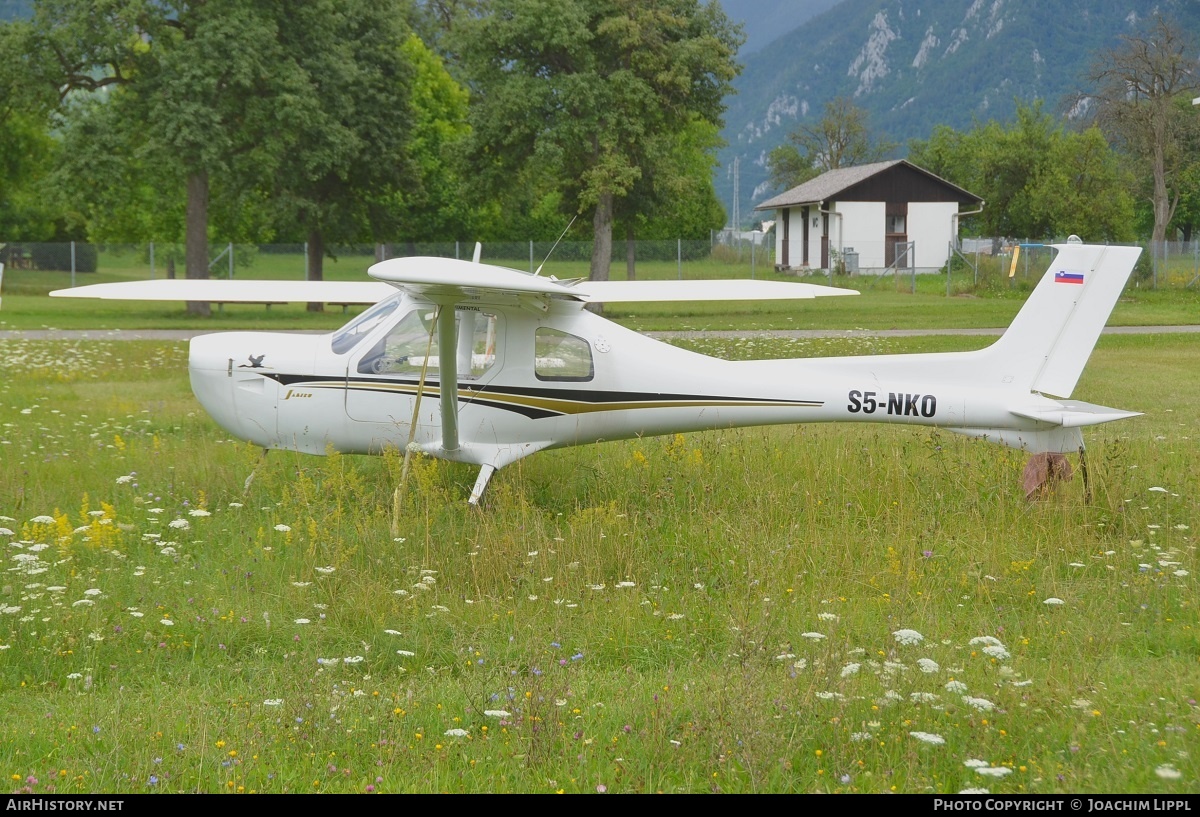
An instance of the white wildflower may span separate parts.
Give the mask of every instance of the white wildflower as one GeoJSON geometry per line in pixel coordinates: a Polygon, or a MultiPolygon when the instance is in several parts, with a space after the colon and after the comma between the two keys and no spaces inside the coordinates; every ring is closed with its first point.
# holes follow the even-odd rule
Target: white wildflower
{"type": "Polygon", "coordinates": [[[167,618],[164,618],[159,621],[164,626],[174,626],[174,621],[167,618]]]}
{"type": "Polygon", "coordinates": [[[84,591],[84,596],[97,596],[102,594],[101,590],[97,588],[90,588],[84,591]]]}
{"type": "Polygon", "coordinates": [[[982,652],[986,655],[1001,660],[1009,659],[1010,655],[1006,648],[1001,645],[990,645],[983,648],[982,652]]]}
{"type": "Polygon", "coordinates": [[[503,718],[511,717],[511,713],[505,710],[484,710],[484,715],[488,717],[503,718]]]}
{"type": "Polygon", "coordinates": [[[962,700],[966,704],[980,711],[990,711],[995,708],[995,704],[987,699],[968,696],[964,696],[962,700]]]}
{"type": "Polygon", "coordinates": [[[843,678],[849,677],[858,673],[861,667],[860,663],[851,662],[846,664],[842,669],[840,675],[843,678]]]}
{"type": "Polygon", "coordinates": [[[448,737],[461,738],[468,736],[468,731],[461,728],[451,728],[444,733],[444,736],[448,737]]]}
{"type": "Polygon", "coordinates": [[[1065,601],[1059,598],[1055,597],[1051,597],[1044,600],[1042,604],[1053,606],[1064,605],[1065,601]]]}
{"type": "Polygon", "coordinates": [[[968,688],[966,684],[960,681],[952,680],[943,685],[945,690],[953,694],[960,694],[966,692],[968,688]]]}
{"type": "Polygon", "coordinates": [[[909,734],[913,737],[922,742],[934,745],[941,745],[945,743],[945,739],[941,736],[936,734],[919,731],[911,731],[909,734]]]}
{"type": "Polygon", "coordinates": [[[396,650],[397,654],[404,657],[414,657],[416,653],[411,651],[405,650],[396,650]]]}
{"type": "Polygon", "coordinates": [[[277,706],[282,705],[284,699],[278,698],[268,699],[263,701],[264,706],[277,706]]]}
{"type": "Polygon", "coordinates": [[[345,657],[343,660],[344,663],[349,664],[357,664],[362,662],[366,659],[361,655],[355,655],[357,656],[345,657]]]}
{"type": "Polygon", "coordinates": [[[189,515],[193,517],[208,517],[212,515],[209,511],[201,509],[193,509],[189,511],[189,515]]]}
{"type": "Polygon", "coordinates": [[[39,515],[30,520],[31,523],[36,524],[54,524],[55,520],[52,516],[44,515],[39,515]]]}
{"type": "Polygon", "coordinates": [[[278,524],[274,526],[275,530],[279,532],[290,532],[291,530],[290,526],[283,524],[278,524]]]}
{"type": "Polygon", "coordinates": [[[296,618],[293,623],[300,625],[306,625],[312,622],[307,618],[296,618]]]}
{"type": "Polygon", "coordinates": [[[919,643],[924,640],[924,636],[920,633],[911,629],[902,629],[894,632],[893,635],[897,643],[904,645],[911,645],[919,643]]]}
{"type": "Polygon", "coordinates": [[[999,767],[989,766],[987,767],[979,767],[975,769],[976,773],[986,776],[996,778],[1004,777],[1012,773],[1013,769],[1006,767],[999,767]]]}
{"type": "Polygon", "coordinates": [[[1156,767],[1155,772],[1158,777],[1167,780],[1176,780],[1182,778],[1182,773],[1171,764],[1164,764],[1156,767]]]}
{"type": "Polygon", "coordinates": [[[190,529],[190,523],[185,519],[179,518],[169,522],[169,527],[175,529],[190,529]]]}
{"type": "Polygon", "coordinates": [[[315,567],[314,570],[319,573],[327,575],[335,572],[336,568],[332,566],[327,566],[323,567],[315,567]]]}
{"type": "Polygon", "coordinates": [[[940,670],[940,666],[933,660],[928,658],[922,658],[917,661],[918,668],[924,673],[931,674],[936,673],[940,670]]]}
{"type": "Polygon", "coordinates": [[[826,638],[826,636],[820,633],[814,632],[806,632],[801,634],[801,637],[806,638],[812,640],[822,640],[826,638]]]}

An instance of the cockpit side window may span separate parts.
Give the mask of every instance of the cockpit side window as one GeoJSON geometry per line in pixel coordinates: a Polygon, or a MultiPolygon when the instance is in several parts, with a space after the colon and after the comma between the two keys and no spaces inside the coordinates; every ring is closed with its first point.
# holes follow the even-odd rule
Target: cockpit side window
{"type": "Polygon", "coordinates": [[[594,367],[590,344],[582,338],[549,327],[539,327],[535,334],[535,375],[539,380],[552,381],[569,381],[580,382],[593,380],[594,375],[594,367]]]}
{"type": "Polygon", "coordinates": [[[402,296],[398,292],[396,295],[381,301],[358,315],[334,334],[331,343],[331,347],[334,354],[343,354],[351,350],[365,335],[369,333],[392,314],[400,304],[402,296]]]}
{"type": "MultiPolygon", "coordinates": [[[[424,367],[429,374],[439,372],[440,352],[436,330],[432,327],[435,311],[433,306],[419,306],[402,318],[374,349],[363,357],[358,366],[358,372],[366,374],[419,374],[424,367]]],[[[459,343],[455,353],[459,380],[478,379],[494,366],[497,360],[496,347],[497,315],[469,309],[457,309],[455,313],[459,343]]]]}

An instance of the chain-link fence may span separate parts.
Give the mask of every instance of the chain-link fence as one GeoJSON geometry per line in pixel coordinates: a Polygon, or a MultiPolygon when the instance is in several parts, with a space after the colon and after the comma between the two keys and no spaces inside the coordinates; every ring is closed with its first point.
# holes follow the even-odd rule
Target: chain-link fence
{"type": "MultiPolygon", "coordinates": [[[[887,267],[863,266],[862,250],[847,247],[831,252],[828,268],[783,270],[777,266],[775,234],[720,231],[706,240],[612,241],[610,274],[613,279],[787,278],[861,289],[889,288],[898,291],[944,292],[951,295],[1005,288],[1027,288],[1039,281],[1054,254],[1050,242],[981,237],[962,239],[957,246],[938,248],[941,267],[921,266],[913,261],[931,255],[933,249],[910,242],[895,245],[887,267]]],[[[184,246],[178,243],[113,244],[11,242],[0,247],[4,291],[38,291],[100,282],[185,277],[184,246]]],[[[209,277],[298,280],[306,278],[308,255],[305,244],[248,245],[210,243],[209,277]]],[[[593,245],[590,241],[512,241],[483,243],[482,262],[564,278],[588,277],[593,245]]],[[[404,242],[332,247],[323,261],[324,276],[330,280],[366,280],[367,269],[376,262],[397,257],[432,256],[471,260],[476,245],[466,241],[431,243],[404,242]]],[[[1128,286],[1171,290],[1200,289],[1200,241],[1147,244],[1128,286]]]]}

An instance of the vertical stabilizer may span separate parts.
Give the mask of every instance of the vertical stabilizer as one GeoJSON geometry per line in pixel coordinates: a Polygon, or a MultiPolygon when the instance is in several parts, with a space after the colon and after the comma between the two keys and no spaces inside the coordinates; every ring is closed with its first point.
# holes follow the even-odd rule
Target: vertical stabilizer
{"type": "Polygon", "coordinates": [[[1102,330],[1126,283],[1141,252],[1139,247],[1069,244],[1055,245],[1058,253],[1032,294],[1001,339],[984,351],[984,364],[1014,385],[1057,397],[1069,397],[1075,386],[1102,330]]]}

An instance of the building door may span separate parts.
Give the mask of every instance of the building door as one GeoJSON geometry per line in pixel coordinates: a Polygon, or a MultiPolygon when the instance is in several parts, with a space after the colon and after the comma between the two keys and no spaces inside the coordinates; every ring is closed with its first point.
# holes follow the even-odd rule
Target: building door
{"type": "Polygon", "coordinates": [[[906,230],[907,212],[907,202],[888,202],[886,206],[885,223],[885,265],[890,267],[894,265],[899,268],[906,268],[912,264],[907,251],[907,234],[906,230]],[[897,245],[901,245],[899,253],[899,259],[897,255],[897,245]]]}
{"type": "Polygon", "coordinates": [[[784,208],[782,211],[782,236],[780,254],[780,266],[786,270],[789,266],[789,249],[790,215],[790,209],[784,208]]]}
{"type": "Polygon", "coordinates": [[[805,267],[809,266],[809,218],[809,207],[802,207],[802,241],[800,262],[800,266],[805,267]]]}
{"type": "Polygon", "coordinates": [[[827,213],[822,213],[822,220],[821,249],[821,269],[830,269],[829,246],[829,217],[827,213]]]}

